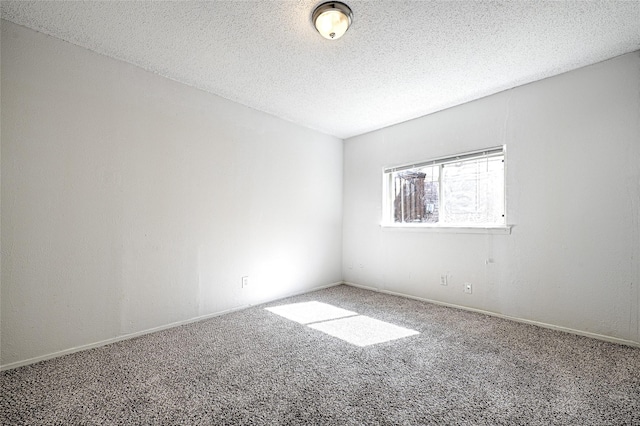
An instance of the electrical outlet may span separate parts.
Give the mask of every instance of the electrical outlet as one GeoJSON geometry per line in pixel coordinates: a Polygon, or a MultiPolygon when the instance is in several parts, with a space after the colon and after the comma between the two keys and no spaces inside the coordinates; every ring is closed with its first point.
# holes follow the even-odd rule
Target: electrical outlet
{"type": "Polygon", "coordinates": [[[247,276],[243,276],[242,279],[242,288],[244,288],[248,287],[249,283],[249,277],[247,276]]]}
{"type": "Polygon", "coordinates": [[[448,284],[448,279],[446,274],[442,274],[440,277],[440,285],[445,286],[449,285],[448,284]]]}
{"type": "Polygon", "coordinates": [[[472,284],[468,283],[465,283],[464,286],[464,292],[468,294],[472,294],[472,284]]]}

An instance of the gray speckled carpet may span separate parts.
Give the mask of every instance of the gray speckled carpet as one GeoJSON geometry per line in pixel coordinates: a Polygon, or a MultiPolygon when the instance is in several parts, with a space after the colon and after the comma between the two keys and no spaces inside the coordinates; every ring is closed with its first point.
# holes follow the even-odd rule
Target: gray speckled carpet
{"type": "Polygon", "coordinates": [[[12,370],[1,373],[0,421],[4,425],[104,425],[161,424],[170,425],[268,424],[391,425],[640,425],[640,350],[491,317],[341,285],[308,294],[12,370]],[[316,300],[415,331],[421,334],[363,347],[359,347],[268,311],[264,307],[316,300]]]}

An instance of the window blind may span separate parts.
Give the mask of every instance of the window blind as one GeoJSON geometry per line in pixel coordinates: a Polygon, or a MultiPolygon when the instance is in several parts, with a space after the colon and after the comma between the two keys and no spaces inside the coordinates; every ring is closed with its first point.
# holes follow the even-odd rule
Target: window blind
{"type": "Polygon", "coordinates": [[[480,151],[476,151],[445,157],[399,166],[387,168],[384,169],[384,173],[389,173],[428,166],[441,165],[449,163],[454,163],[467,160],[487,158],[499,156],[504,154],[504,146],[486,149],[480,151]]]}

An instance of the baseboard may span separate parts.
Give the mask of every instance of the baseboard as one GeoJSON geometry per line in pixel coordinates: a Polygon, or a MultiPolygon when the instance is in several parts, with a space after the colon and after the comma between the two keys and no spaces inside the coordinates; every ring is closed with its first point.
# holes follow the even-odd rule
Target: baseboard
{"type": "Polygon", "coordinates": [[[359,288],[382,293],[417,300],[434,304],[483,314],[491,316],[540,327],[582,336],[618,344],[634,347],[640,347],[640,342],[617,338],[609,336],[570,328],[507,315],[470,307],[414,296],[398,292],[391,291],[345,281],[343,284],[359,288]]]}
{"type": "MultiPolygon", "coordinates": [[[[192,323],[246,309],[254,305],[248,304],[221,311],[187,319],[148,329],[115,337],[92,343],[75,347],[28,359],[7,364],[0,365],[0,371],[8,370],[63,356],[82,351],[96,348],[129,339],[192,323]]],[[[341,281],[325,285],[314,287],[310,289],[291,293],[262,303],[268,303],[290,297],[308,293],[324,289],[343,284],[341,281]]]]}
{"type": "MultiPolygon", "coordinates": [[[[313,292],[343,284],[367,290],[421,301],[482,314],[559,331],[624,345],[635,347],[640,347],[640,343],[623,339],[608,336],[521,318],[515,317],[493,312],[410,295],[345,281],[340,281],[297,292],[293,292],[261,303],[269,303],[295,296],[313,292]]],[[[36,357],[3,365],[0,366],[0,371],[9,370],[81,351],[97,348],[121,341],[172,328],[243,310],[253,306],[248,304],[217,312],[188,319],[140,331],[119,336],[101,341],[75,347],[36,357]]]]}

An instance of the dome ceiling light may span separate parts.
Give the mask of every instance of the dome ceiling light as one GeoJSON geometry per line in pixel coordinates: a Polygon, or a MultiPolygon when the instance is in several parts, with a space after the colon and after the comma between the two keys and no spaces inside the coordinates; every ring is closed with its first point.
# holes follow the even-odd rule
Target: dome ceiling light
{"type": "Polygon", "coordinates": [[[317,6],[312,15],[312,21],[318,32],[326,39],[335,40],[343,36],[351,24],[353,16],[351,9],[345,4],[340,2],[326,2],[317,6]]]}

